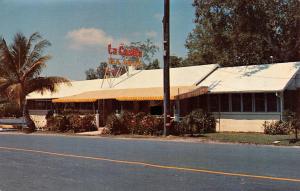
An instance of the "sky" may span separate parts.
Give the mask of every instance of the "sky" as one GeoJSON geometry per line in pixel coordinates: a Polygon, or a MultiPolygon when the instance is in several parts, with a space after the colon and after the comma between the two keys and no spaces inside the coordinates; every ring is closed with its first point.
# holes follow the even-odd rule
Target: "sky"
{"type": "MultiPolygon", "coordinates": [[[[63,76],[73,80],[85,80],[85,71],[89,68],[96,68],[100,62],[107,61],[108,57],[107,46],[110,42],[115,48],[121,43],[127,44],[131,42],[144,41],[149,38],[160,48],[154,57],[159,59],[162,65],[162,32],[163,0],[0,0],[0,34],[6,41],[11,42],[16,32],[21,32],[28,36],[35,32],[39,32],[44,38],[50,41],[52,45],[45,50],[44,54],[50,54],[52,57],[42,75],[51,76],[63,76]]],[[[184,45],[187,37],[194,27],[194,9],[192,6],[192,0],[171,0],[170,17],[170,35],[171,55],[175,55],[185,57],[187,52],[184,45]]]]}

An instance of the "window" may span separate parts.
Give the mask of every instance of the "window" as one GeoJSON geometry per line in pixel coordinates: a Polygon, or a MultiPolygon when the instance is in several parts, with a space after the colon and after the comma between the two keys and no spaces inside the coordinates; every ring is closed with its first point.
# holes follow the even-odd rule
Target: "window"
{"type": "Polygon", "coordinates": [[[214,94],[211,94],[209,100],[210,98],[210,111],[213,112],[218,112],[219,110],[219,99],[218,95],[214,94]]]}
{"type": "Polygon", "coordinates": [[[199,100],[199,108],[204,109],[202,110],[207,110],[207,97],[206,96],[208,95],[204,94],[206,95],[201,95],[199,98],[198,96],[199,100]]]}
{"type": "Polygon", "coordinates": [[[232,111],[235,112],[241,112],[241,95],[239,94],[232,94],[232,111]]]}
{"type": "Polygon", "coordinates": [[[162,115],[163,114],[163,110],[162,106],[152,106],[151,108],[150,106],[150,111],[151,115],[162,115]]]}
{"type": "Polygon", "coordinates": [[[252,112],[252,94],[243,94],[243,111],[246,112],[252,112]]]}
{"type": "Polygon", "coordinates": [[[221,112],[229,112],[229,94],[221,94],[220,96],[220,100],[221,112]]]}
{"type": "Polygon", "coordinates": [[[265,95],[262,93],[258,93],[260,94],[255,94],[255,112],[264,112],[265,110],[265,95]]]}
{"type": "Polygon", "coordinates": [[[276,112],[277,110],[277,98],[275,93],[269,93],[265,96],[267,96],[267,112],[276,112]]]}

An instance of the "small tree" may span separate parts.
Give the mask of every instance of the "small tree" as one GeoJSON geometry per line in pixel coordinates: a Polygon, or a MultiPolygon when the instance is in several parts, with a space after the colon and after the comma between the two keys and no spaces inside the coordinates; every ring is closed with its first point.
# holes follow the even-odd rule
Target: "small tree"
{"type": "Polygon", "coordinates": [[[299,123],[299,121],[297,117],[295,112],[287,111],[285,113],[286,119],[289,125],[290,130],[294,133],[295,137],[295,141],[298,141],[298,130],[300,130],[299,123]]]}
{"type": "Polygon", "coordinates": [[[46,66],[47,61],[52,57],[49,55],[43,55],[43,51],[46,47],[50,46],[50,42],[48,40],[44,39],[37,33],[32,34],[29,38],[25,37],[22,33],[17,33],[14,38],[12,44],[8,45],[5,39],[0,39],[0,93],[2,97],[5,97],[11,101],[17,102],[19,107],[19,111],[23,111],[23,116],[25,119],[28,127],[33,131],[35,130],[35,125],[28,112],[26,105],[26,96],[32,92],[42,92],[48,91],[52,92],[56,91],[57,84],[62,83],[70,84],[68,79],[56,76],[46,77],[41,77],[41,72],[46,66]]]}

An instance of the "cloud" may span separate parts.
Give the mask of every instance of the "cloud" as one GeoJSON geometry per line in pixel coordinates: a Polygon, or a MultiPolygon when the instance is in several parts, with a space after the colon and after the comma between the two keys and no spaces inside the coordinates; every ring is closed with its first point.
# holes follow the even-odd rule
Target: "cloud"
{"type": "Polygon", "coordinates": [[[103,30],[98,28],[81,28],[69,32],[67,33],[66,38],[70,40],[70,47],[74,49],[80,49],[88,47],[105,47],[110,43],[119,43],[123,42],[124,43],[128,43],[128,41],[126,38],[116,39],[109,35],[103,30]]]}
{"type": "Polygon", "coordinates": [[[148,37],[152,37],[152,38],[157,36],[157,32],[153,31],[149,31],[147,32],[146,33],[147,38],[148,37]]]}

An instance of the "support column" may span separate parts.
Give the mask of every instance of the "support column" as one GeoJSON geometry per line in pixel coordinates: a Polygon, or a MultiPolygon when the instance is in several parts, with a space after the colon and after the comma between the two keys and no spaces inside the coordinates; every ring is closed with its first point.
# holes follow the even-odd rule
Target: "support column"
{"type": "Polygon", "coordinates": [[[284,115],[283,117],[284,107],[284,92],[282,92],[284,91],[280,92],[280,119],[283,120],[283,119],[284,115]]]}

